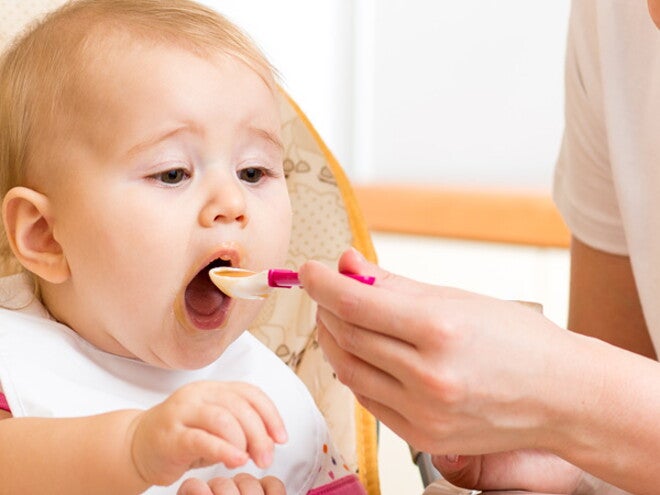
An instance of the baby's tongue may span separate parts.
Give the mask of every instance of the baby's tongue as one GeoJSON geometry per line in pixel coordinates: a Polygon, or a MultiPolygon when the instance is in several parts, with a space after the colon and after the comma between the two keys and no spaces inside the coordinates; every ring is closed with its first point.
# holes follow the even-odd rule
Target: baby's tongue
{"type": "Polygon", "coordinates": [[[207,316],[212,314],[219,309],[225,297],[223,293],[217,289],[210,279],[206,270],[202,270],[191,282],[186,289],[185,296],[186,305],[191,311],[199,315],[207,316]]]}

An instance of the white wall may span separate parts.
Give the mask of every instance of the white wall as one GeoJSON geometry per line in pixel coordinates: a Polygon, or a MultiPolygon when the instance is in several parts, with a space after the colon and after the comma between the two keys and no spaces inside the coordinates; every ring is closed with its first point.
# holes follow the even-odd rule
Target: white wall
{"type": "Polygon", "coordinates": [[[563,66],[568,2],[564,0],[470,0],[452,1],[414,0],[390,0],[377,3],[374,42],[375,68],[372,81],[366,83],[373,88],[373,152],[369,167],[363,174],[364,178],[467,184],[545,186],[550,183],[551,173],[561,134],[563,115],[563,66]]]}
{"type": "Polygon", "coordinates": [[[563,105],[563,60],[569,0],[291,0],[203,0],[235,20],[253,36],[282,73],[284,85],[303,108],[353,179],[548,188],[561,134],[563,105]]]}

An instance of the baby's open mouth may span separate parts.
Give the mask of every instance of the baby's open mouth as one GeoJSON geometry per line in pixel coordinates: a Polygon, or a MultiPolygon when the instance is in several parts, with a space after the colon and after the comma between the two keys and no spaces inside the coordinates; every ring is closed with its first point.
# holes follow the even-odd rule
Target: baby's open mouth
{"type": "Polygon", "coordinates": [[[208,272],[210,269],[222,266],[231,266],[231,262],[226,260],[218,259],[201,269],[188,285],[185,291],[185,304],[186,310],[191,321],[195,326],[201,329],[212,329],[220,327],[225,321],[228,307],[231,299],[217,289],[209,277],[208,272]]]}

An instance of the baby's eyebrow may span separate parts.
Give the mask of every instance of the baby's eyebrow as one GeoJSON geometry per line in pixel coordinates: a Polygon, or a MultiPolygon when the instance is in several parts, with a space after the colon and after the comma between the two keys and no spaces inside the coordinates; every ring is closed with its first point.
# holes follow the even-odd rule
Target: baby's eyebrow
{"type": "Polygon", "coordinates": [[[157,144],[167,140],[174,136],[183,132],[190,131],[194,133],[200,133],[201,129],[197,126],[191,123],[187,123],[154,135],[136,144],[129,149],[127,153],[128,156],[134,155],[146,149],[149,149],[157,144]]]}
{"type": "Polygon", "coordinates": [[[272,132],[262,128],[256,127],[249,127],[250,132],[255,134],[259,137],[269,142],[273,145],[277,147],[279,151],[284,152],[284,146],[279,136],[272,132]]]}

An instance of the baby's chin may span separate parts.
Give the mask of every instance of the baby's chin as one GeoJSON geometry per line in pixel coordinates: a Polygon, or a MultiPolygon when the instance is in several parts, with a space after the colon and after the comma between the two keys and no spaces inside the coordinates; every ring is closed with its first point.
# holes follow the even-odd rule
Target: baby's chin
{"type": "Polygon", "coordinates": [[[213,363],[230,347],[233,342],[241,336],[254,321],[261,308],[263,301],[237,301],[238,304],[232,305],[231,311],[222,327],[214,329],[199,329],[190,326],[190,321],[186,318],[183,325],[179,324],[168,343],[163,339],[161,347],[153,353],[158,362],[152,364],[165,368],[193,370],[203,368],[213,363]]]}
{"type": "Polygon", "coordinates": [[[143,360],[148,363],[159,368],[177,370],[194,370],[203,368],[210,365],[218,359],[235,339],[227,340],[227,342],[224,338],[222,342],[212,343],[201,343],[189,344],[181,347],[159,350],[155,350],[150,357],[143,360]]]}
{"type": "Polygon", "coordinates": [[[184,369],[191,370],[203,368],[211,364],[219,358],[235,340],[239,338],[253,322],[265,301],[253,300],[240,300],[225,298],[232,303],[225,306],[219,326],[213,326],[207,323],[200,325],[196,318],[191,318],[185,298],[180,296],[174,306],[174,327],[167,341],[163,340],[161,344],[156,346],[151,346],[150,354],[145,361],[155,366],[170,369],[184,369]]]}

